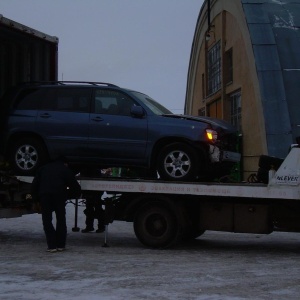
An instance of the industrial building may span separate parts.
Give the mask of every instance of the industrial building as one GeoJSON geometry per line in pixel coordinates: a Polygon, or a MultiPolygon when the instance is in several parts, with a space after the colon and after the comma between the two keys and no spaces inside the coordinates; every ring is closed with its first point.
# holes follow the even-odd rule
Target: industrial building
{"type": "Polygon", "coordinates": [[[290,146],[300,134],[300,57],[299,53],[300,45],[300,0],[205,0],[201,8],[197,22],[191,52],[188,74],[185,107],[185,114],[203,115],[225,119],[235,125],[239,130],[241,136],[242,166],[244,179],[257,170],[259,158],[261,154],[284,158],[287,154],[290,146]]]}

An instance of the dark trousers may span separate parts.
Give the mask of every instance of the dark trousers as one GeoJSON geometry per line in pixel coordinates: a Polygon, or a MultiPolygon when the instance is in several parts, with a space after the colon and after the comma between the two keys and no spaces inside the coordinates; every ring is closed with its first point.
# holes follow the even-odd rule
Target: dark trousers
{"type": "Polygon", "coordinates": [[[86,197],[86,208],[84,212],[86,216],[86,226],[89,230],[93,230],[94,228],[94,219],[98,219],[98,227],[99,229],[103,229],[105,225],[104,222],[104,212],[102,208],[102,205],[99,199],[91,197],[86,197]]]}
{"type": "Polygon", "coordinates": [[[47,243],[49,249],[65,248],[66,242],[67,231],[66,220],[65,199],[62,199],[60,195],[51,194],[47,194],[42,196],[41,195],[42,216],[43,226],[46,237],[47,243]],[[52,217],[54,211],[56,218],[56,227],[55,229],[52,223],[52,217]]]}

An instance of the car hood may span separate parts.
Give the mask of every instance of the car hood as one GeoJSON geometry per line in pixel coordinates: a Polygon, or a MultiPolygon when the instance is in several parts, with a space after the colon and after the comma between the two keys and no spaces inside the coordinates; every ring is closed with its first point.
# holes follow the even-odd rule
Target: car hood
{"type": "Polygon", "coordinates": [[[164,117],[175,118],[184,119],[199,122],[206,123],[210,125],[211,125],[212,129],[217,130],[217,131],[221,129],[221,130],[226,132],[231,133],[237,132],[236,128],[234,126],[227,122],[223,120],[209,117],[201,116],[179,115],[181,114],[165,114],[164,117]]]}

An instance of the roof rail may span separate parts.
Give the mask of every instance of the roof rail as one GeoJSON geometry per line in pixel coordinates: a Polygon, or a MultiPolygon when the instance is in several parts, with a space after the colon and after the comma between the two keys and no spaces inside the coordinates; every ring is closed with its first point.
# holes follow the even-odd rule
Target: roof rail
{"type": "Polygon", "coordinates": [[[83,81],[57,81],[58,84],[63,84],[61,85],[70,84],[83,84],[98,85],[96,86],[101,85],[105,85],[110,86],[117,87],[119,86],[109,83],[103,82],[99,82],[83,81]]]}
{"type": "Polygon", "coordinates": [[[35,84],[40,85],[44,84],[53,85],[68,85],[77,84],[88,85],[92,85],[96,86],[103,85],[114,87],[118,87],[119,86],[110,83],[102,82],[81,81],[80,81],[31,81],[27,82],[23,82],[20,84],[25,85],[35,84]]]}

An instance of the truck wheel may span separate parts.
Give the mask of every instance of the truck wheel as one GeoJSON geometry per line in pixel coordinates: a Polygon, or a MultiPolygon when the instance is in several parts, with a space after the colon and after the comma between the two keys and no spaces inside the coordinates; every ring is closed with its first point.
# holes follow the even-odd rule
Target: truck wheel
{"type": "Polygon", "coordinates": [[[169,209],[161,205],[157,204],[148,204],[143,207],[138,211],[134,220],[134,228],[135,234],[139,241],[143,244],[148,247],[155,248],[165,248],[170,247],[174,245],[179,242],[182,234],[182,230],[178,219],[174,213],[169,209]]]}
{"type": "Polygon", "coordinates": [[[198,167],[198,158],[195,150],[189,146],[181,143],[173,143],[163,148],[159,155],[158,160],[158,171],[162,179],[167,180],[172,180],[183,181],[192,180],[196,179],[197,175],[198,167]]]}
{"type": "Polygon", "coordinates": [[[43,164],[47,161],[48,157],[46,150],[42,143],[37,140],[38,139],[28,137],[30,138],[23,138],[15,142],[12,147],[11,150],[10,162],[13,169],[17,175],[34,175],[37,169],[43,164]]]}

